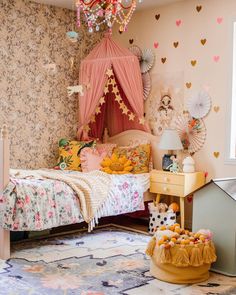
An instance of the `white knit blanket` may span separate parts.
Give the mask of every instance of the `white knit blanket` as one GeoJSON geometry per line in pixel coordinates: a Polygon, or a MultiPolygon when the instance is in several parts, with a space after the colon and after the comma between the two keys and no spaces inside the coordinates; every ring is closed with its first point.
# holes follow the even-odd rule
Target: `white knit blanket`
{"type": "Polygon", "coordinates": [[[106,215],[108,208],[106,208],[107,199],[110,186],[111,182],[111,175],[105,173],[100,171],[94,171],[87,173],[65,173],[61,171],[45,169],[37,170],[16,170],[10,169],[10,176],[16,178],[50,179],[64,182],[72,188],[76,193],[79,200],[81,213],[85,222],[87,222],[89,226],[89,231],[93,229],[98,220],[102,215],[106,215]]]}

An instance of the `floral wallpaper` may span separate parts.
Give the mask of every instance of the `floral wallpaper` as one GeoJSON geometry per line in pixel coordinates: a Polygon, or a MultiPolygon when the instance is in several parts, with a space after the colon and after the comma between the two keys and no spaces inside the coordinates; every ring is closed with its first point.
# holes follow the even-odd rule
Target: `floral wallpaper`
{"type": "Polygon", "coordinates": [[[80,41],[74,44],[66,38],[66,32],[73,29],[74,11],[36,3],[25,0],[0,0],[0,17],[1,21],[0,34],[0,126],[5,123],[9,128],[11,147],[11,167],[18,168],[29,168],[50,167],[55,165],[57,156],[57,143],[60,138],[74,138],[76,135],[78,107],[77,100],[77,95],[68,96],[66,87],[78,84],[78,78],[80,62],[101,38],[101,33],[89,34],[85,27],[79,29],[80,41]]]}

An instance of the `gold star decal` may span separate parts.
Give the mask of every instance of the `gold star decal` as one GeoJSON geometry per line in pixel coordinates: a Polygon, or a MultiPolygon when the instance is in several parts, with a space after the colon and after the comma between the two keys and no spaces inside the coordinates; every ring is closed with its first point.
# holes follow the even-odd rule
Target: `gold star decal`
{"type": "Polygon", "coordinates": [[[113,93],[117,93],[116,94],[118,93],[119,94],[118,88],[115,86],[113,86],[113,93]]]}
{"type": "Polygon", "coordinates": [[[142,125],[146,124],[145,123],[145,118],[143,117],[139,119],[139,123],[142,125]]]}
{"type": "Polygon", "coordinates": [[[89,126],[87,125],[86,126],[85,125],[83,129],[85,130],[83,131],[89,132],[91,130],[89,126]]]}
{"type": "Polygon", "coordinates": [[[97,107],[95,111],[96,115],[97,114],[101,113],[101,111],[100,107],[97,107]]]}
{"type": "Polygon", "coordinates": [[[122,101],[120,104],[120,109],[122,109],[122,110],[126,107],[124,103],[122,101]]]}
{"type": "Polygon", "coordinates": [[[129,116],[129,120],[132,121],[134,121],[135,115],[132,113],[131,113],[127,116],[129,116]]]}
{"type": "Polygon", "coordinates": [[[94,114],[91,118],[90,122],[93,123],[95,123],[96,122],[95,117],[95,116],[94,114]]]}
{"type": "Polygon", "coordinates": [[[100,105],[103,105],[105,103],[105,99],[104,96],[100,99],[99,103],[100,101],[100,105]]]}
{"type": "Polygon", "coordinates": [[[122,114],[126,114],[127,115],[129,110],[128,109],[126,106],[122,109],[122,114]]]}
{"type": "Polygon", "coordinates": [[[115,79],[111,79],[110,84],[116,87],[116,83],[115,79]]]}
{"type": "Polygon", "coordinates": [[[113,70],[111,69],[107,69],[106,74],[109,78],[110,77],[113,75],[113,70]]]}
{"type": "Polygon", "coordinates": [[[115,101],[116,101],[120,104],[122,100],[121,96],[119,95],[117,95],[115,99],[115,101]]]}
{"type": "Polygon", "coordinates": [[[104,90],[104,94],[110,93],[109,92],[108,85],[106,85],[104,90]]]}

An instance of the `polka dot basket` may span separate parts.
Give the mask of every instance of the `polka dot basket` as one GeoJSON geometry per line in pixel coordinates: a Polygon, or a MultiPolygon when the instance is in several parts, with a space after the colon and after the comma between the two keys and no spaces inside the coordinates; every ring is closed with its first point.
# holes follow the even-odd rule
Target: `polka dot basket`
{"type": "Polygon", "coordinates": [[[157,228],[163,225],[167,225],[166,226],[175,224],[176,222],[176,214],[172,212],[159,212],[158,208],[152,203],[150,203],[148,204],[149,212],[149,233],[153,235],[156,229],[157,228]]]}

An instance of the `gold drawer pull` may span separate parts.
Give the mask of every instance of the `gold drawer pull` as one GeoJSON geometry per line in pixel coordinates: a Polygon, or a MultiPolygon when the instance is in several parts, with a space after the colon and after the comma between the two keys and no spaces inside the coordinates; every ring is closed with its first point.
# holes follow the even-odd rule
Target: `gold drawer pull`
{"type": "Polygon", "coordinates": [[[166,192],[170,191],[169,190],[169,188],[167,187],[163,187],[163,190],[166,192]]]}
{"type": "Polygon", "coordinates": [[[169,181],[169,178],[168,177],[164,177],[164,181],[167,182],[169,181]]]}

